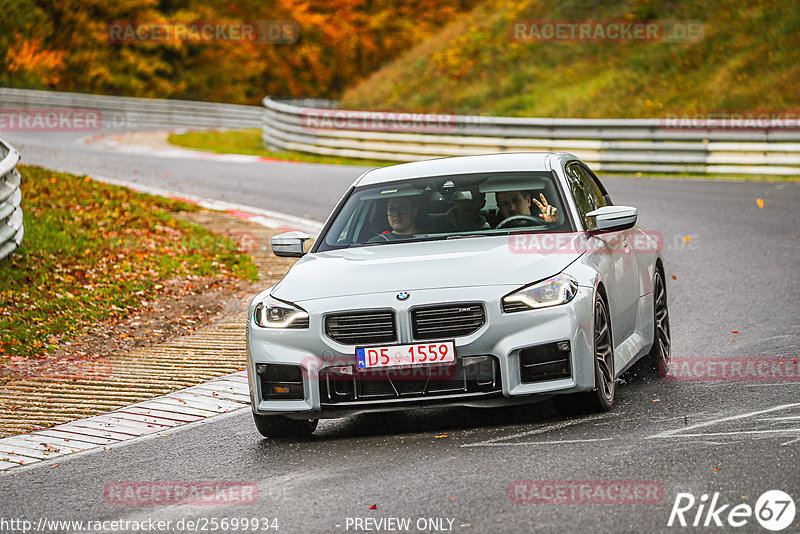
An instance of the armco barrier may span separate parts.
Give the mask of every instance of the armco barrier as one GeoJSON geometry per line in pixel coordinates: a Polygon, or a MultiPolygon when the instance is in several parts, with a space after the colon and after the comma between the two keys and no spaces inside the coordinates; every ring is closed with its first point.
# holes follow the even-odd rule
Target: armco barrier
{"type": "Polygon", "coordinates": [[[317,154],[399,161],[415,161],[436,157],[504,152],[537,151],[571,152],[591,165],[595,170],[607,172],[700,173],[800,175],[800,129],[765,129],[696,131],[665,127],[664,119],[553,119],[479,116],[452,116],[333,110],[303,107],[267,98],[263,99],[262,139],[267,146],[282,150],[293,150],[317,154]],[[433,126],[420,128],[420,124],[433,126]]]}
{"type": "Polygon", "coordinates": [[[12,147],[4,141],[0,139],[0,180],[0,262],[12,254],[21,243],[24,235],[23,216],[21,205],[22,196],[20,188],[21,178],[16,166],[20,158],[19,153],[12,147]]]}
{"type": "Polygon", "coordinates": [[[190,101],[124,97],[46,91],[0,88],[0,113],[10,110],[50,109],[74,109],[93,110],[100,113],[100,126],[113,127],[136,128],[140,126],[154,126],[200,128],[260,128],[262,108],[255,106],[247,106],[190,101]]]}
{"type": "MultiPolygon", "coordinates": [[[[42,109],[79,109],[100,111],[102,126],[117,126],[132,129],[142,126],[202,128],[262,128],[263,143],[273,148],[318,154],[398,161],[414,161],[436,157],[516,151],[547,151],[572,152],[600,172],[702,173],[800,175],[800,128],[697,131],[665,127],[664,119],[564,119],[414,114],[419,123],[435,125],[430,128],[403,128],[402,123],[381,124],[380,120],[370,121],[369,128],[359,128],[347,121],[329,120],[337,114],[352,117],[362,115],[371,118],[391,115],[368,111],[354,112],[327,109],[333,102],[322,100],[281,102],[265,97],[262,107],[173,100],[163,100],[0,88],[0,111],[42,109]]],[[[410,114],[393,114],[401,118],[410,114]]]]}

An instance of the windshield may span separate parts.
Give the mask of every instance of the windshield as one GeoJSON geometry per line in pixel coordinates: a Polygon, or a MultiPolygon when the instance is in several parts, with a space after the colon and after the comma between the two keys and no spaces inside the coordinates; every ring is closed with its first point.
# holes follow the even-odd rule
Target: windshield
{"type": "Polygon", "coordinates": [[[515,172],[428,177],[360,187],[353,191],[325,234],[320,238],[316,252],[359,246],[374,246],[413,241],[438,240],[501,235],[523,232],[566,232],[574,231],[560,190],[553,174],[548,172],[515,172]]]}

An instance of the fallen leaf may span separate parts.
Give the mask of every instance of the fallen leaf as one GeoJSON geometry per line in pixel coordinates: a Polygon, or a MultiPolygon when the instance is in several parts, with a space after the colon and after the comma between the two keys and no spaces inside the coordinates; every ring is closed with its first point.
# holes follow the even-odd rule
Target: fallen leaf
{"type": "Polygon", "coordinates": [[[722,468],[718,467],[715,467],[714,470],[719,470],[722,468]]]}
{"type": "Polygon", "coordinates": [[[369,505],[369,509],[376,509],[378,508],[376,504],[375,506],[374,504],[370,506],[369,505]]]}
{"type": "Polygon", "coordinates": [[[764,202],[761,198],[757,198],[756,202],[759,209],[764,207],[764,202]]]}
{"type": "Polygon", "coordinates": [[[443,435],[438,435],[434,437],[437,439],[439,439],[448,437],[448,435],[446,434],[441,434],[443,435]]]}
{"type": "Polygon", "coordinates": [[[730,332],[734,334],[739,334],[739,331],[734,330],[732,331],[730,332]]]}
{"type": "Polygon", "coordinates": [[[686,236],[683,238],[684,242],[689,242],[691,241],[691,237],[690,236],[686,236]]]}
{"type": "Polygon", "coordinates": [[[677,279],[676,275],[672,275],[672,279],[677,279]]]}

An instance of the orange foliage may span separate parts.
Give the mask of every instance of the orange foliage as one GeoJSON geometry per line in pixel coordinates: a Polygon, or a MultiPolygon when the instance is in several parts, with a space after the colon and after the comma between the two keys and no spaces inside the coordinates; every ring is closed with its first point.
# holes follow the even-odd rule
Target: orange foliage
{"type": "Polygon", "coordinates": [[[6,57],[7,69],[13,75],[23,76],[27,79],[39,84],[49,85],[58,83],[61,71],[64,65],[64,51],[41,49],[41,39],[25,40],[18,36],[19,41],[17,46],[13,45],[9,47],[6,57]]]}
{"type": "MultiPolygon", "coordinates": [[[[34,24],[40,33],[48,28],[43,41],[26,34],[20,46],[9,47],[5,65],[0,65],[0,84],[11,82],[17,86],[49,85],[58,90],[151,97],[222,101],[256,104],[267,94],[280,97],[338,97],[349,86],[365,78],[380,66],[436,32],[439,28],[476,4],[478,0],[276,0],[267,3],[262,0],[186,0],[171,2],[152,0],[60,0],[38,4],[50,24],[34,24]],[[162,24],[202,22],[227,23],[250,23],[260,21],[294,21],[299,29],[299,40],[292,44],[270,44],[230,39],[201,44],[169,40],[144,40],[140,42],[116,42],[110,37],[109,24],[121,21],[162,24]],[[22,83],[16,76],[23,71],[35,73],[38,77],[22,83]]],[[[0,37],[0,58],[4,48],[0,37]]]]}

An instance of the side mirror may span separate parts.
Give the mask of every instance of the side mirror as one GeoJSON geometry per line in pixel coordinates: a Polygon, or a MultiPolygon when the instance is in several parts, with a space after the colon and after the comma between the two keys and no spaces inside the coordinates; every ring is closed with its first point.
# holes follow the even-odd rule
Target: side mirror
{"type": "Polygon", "coordinates": [[[638,212],[635,207],[623,206],[604,206],[586,214],[586,218],[594,218],[595,222],[595,228],[591,231],[596,232],[608,232],[626,230],[632,228],[635,224],[637,220],[638,212]]]}
{"type": "Polygon", "coordinates": [[[271,238],[271,245],[273,253],[277,256],[282,257],[301,257],[305,255],[305,251],[304,244],[306,240],[311,239],[309,235],[300,231],[291,231],[276,235],[271,238]]]}

